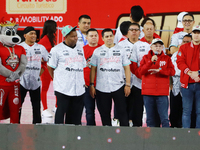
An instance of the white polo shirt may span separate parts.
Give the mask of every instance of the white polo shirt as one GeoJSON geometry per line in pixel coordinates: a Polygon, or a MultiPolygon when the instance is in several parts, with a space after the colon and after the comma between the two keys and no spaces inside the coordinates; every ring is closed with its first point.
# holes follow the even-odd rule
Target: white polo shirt
{"type": "Polygon", "coordinates": [[[55,69],[54,72],[54,76],[53,83],[54,91],[56,91],[69,96],[79,96],[85,93],[85,84],[83,72],[83,68],[86,67],[86,63],[84,55],[83,48],[79,45],[77,43],[76,47],[72,48],[68,46],[62,42],[51,49],[49,56],[49,60],[47,64],[49,66],[55,69]]]}
{"type": "Polygon", "coordinates": [[[118,45],[113,46],[115,47],[109,48],[104,45],[102,45],[102,46],[96,49],[95,50],[92,56],[90,63],[92,66],[96,66],[97,68],[96,88],[98,90],[102,92],[108,93],[116,91],[121,88],[124,84],[125,83],[124,78],[124,70],[123,66],[126,66],[130,64],[130,62],[126,54],[125,49],[122,47],[118,45]]]}
{"type": "Polygon", "coordinates": [[[41,85],[40,76],[39,76],[41,68],[41,63],[42,57],[44,61],[48,61],[48,57],[49,53],[48,52],[43,45],[35,43],[34,45],[30,46],[24,42],[23,41],[20,45],[26,50],[27,63],[25,71],[21,77],[20,78],[20,83],[25,89],[30,90],[35,90],[41,85]]]}

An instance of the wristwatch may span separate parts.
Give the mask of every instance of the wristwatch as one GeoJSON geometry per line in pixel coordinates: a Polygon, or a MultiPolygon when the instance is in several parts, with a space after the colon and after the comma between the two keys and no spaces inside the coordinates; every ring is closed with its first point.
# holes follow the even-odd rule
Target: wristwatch
{"type": "Polygon", "coordinates": [[[90,86],[94,86],[94,83],[90,83],[90,86]]]}

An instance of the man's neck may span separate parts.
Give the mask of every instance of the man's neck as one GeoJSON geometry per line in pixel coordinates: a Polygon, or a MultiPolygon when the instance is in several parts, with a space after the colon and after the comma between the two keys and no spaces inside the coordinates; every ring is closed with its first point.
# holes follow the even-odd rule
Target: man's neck
{"type": "Polygon", "coordinates": [[[35,42],[30,42],[25,40],[25,43],[30,46],[34,45],[35,42]]]}
{"type": "Polygon", "coordinates": [[[200,41],[196,42],[197,41],[192,41],[194,45],[199,45],[200,43],[200,41]]]}
{"type": "Polygon", "coordinates": [[[80,30],[81,33],[85,35],[86,35],[86,32],[80,30]]]}
{"type": "Polygon", "coordinates": [[[106,44],[105,45],[106,47],[111,48],[115,46],[114,42],[113,44],[108,44],[110,45],[106,44]]]}
{"type": "Polygon", "coordinates": [[[99,44],[97,43],[89,43],[88,45],[91,47],[95,47],[99,44]]]}
{"type": "Polygon", "coordinates": [[[184,29],[183,32],[190,33],[192,32],[192,29],[184,29]]]}
{"type": "Polygon", "coordinates": [[[135,39],[128,38],[129,41],[134,44],[135,43],[140,39],[137,38],[133,38],[135,39]]]}
{"type": "Polygon", "coordinates": [[[153,39],[153,35],[152,37],[147,37],[145,36],[146,41],[149,43],[151,43],[153,39]]]}

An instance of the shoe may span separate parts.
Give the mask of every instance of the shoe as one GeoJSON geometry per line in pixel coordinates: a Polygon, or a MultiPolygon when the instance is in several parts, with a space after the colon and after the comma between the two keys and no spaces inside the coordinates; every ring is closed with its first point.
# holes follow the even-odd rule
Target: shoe
{"type": "Polygon", "coordinates": [[[133,127],[133,123],[130,119],[129,122],[129,127],[133,127]]]}
{"type": "Polygon", "coordinates": [[[42,117],[50,117],[50,118],[54,116],[52,115],[47,109],[42,112],[42,117]]]}
{"type": "Polygon", "coordinates": [[[112,120],[112,126],[120,126],[119,120],[114,118],[112,120]]]}
{"type": "Polygon", "coordinates": [[[56,113],[57,107],[54,106],[54,108],[52,110],[53,113],[56,113]]]}

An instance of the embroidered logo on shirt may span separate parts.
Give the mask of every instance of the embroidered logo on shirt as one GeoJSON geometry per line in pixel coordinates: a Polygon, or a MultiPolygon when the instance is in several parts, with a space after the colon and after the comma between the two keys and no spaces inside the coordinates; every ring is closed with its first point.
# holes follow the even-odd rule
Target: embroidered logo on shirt
{"type": "Polygon", "coordinates": [[[179,52],[178,55],[181,56],[181,52],[179,52]]]}
{"type": "Polygon", "coordinates": [[[19,63],[19,59],[17,55],[12,55],[14,56],[13,59],[10,55],[6,60],[7,65],[9,65],[13,68],[11,69],[15,69],[18,63],[19,63]]]}
{"type": "Polygon", "coordinates": [[[166,63],[166,61],[160,61],[160,67],[165,65],[166,63]]]}

